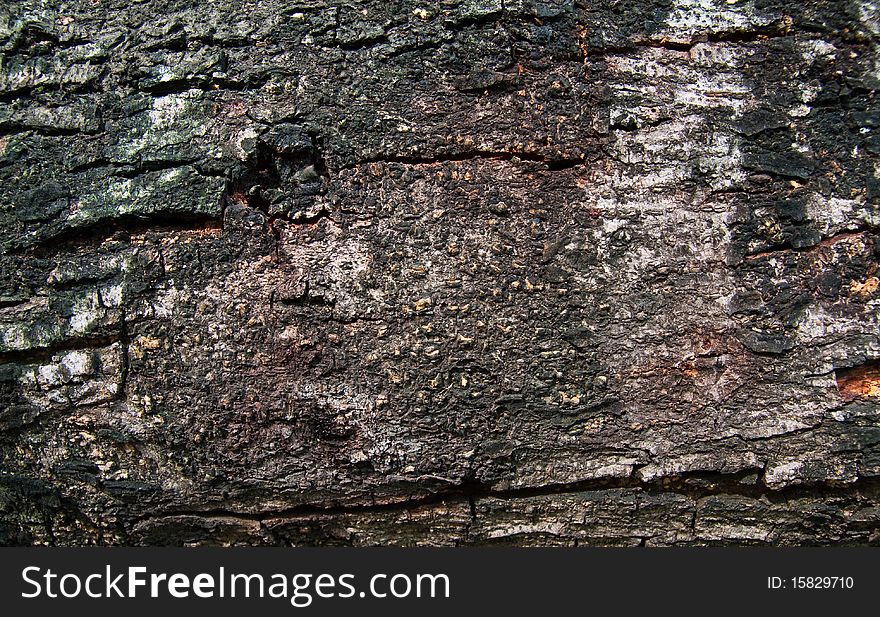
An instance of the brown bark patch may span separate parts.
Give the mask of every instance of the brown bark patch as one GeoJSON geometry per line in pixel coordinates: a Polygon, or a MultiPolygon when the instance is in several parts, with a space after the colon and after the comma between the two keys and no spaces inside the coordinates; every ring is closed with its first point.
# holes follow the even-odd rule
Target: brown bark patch
{"type": "Polygon", "coordinates": [[[852,400],[856,398],[880,398],[880,361],[873,361],[862,365],[836,371],[836,379],[839,392],[845,400],[852,400]]]}

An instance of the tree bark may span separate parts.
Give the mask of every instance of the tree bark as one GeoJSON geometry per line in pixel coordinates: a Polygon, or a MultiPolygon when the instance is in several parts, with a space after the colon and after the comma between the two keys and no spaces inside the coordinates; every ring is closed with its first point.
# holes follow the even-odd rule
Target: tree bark
{"type": "Polygon", "coordinates": [[[880,544],[879,154],[878,11],[873,1],[761,0],[484,0],[243,3],[207,0],[61,2],[24,0],[0,12],[0,544],[562,545],[880,544]]]}

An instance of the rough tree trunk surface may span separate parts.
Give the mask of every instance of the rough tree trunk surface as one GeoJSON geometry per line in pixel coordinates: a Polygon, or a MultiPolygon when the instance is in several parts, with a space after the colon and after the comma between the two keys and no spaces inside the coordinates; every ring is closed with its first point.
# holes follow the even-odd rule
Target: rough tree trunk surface
{"type": "Polygon", "coordinates": [[[872,1],[762,0],[448,0],[433,2],[25,0],[0,7],[0,544],[445,544],[449,545],[880,544],[880,332],[878,326],[880,143],[878,12],[872,1]]]}

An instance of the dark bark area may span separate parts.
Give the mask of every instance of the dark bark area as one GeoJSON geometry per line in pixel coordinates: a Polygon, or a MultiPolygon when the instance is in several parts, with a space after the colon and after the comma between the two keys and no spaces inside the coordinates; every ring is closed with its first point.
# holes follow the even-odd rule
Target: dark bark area
{"type": "Polygon", "coordinates": [[[113,0],[77,3],[21,1],[0,11],[0,544],[520,544],[527,545],[880,544],[880,399],[878,82],[880,17],[873,1],[745,0],[528,1],[522,0],[219,2],[113,0]]]}

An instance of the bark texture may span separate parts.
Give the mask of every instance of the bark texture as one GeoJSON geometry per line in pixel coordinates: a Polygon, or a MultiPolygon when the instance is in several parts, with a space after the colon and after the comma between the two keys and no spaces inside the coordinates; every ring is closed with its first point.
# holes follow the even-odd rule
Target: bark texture
{"type": "Polygon", "coordinates": [[[880,544],[880,282],[880,140],[878,12],[875,1],[759,0],[446,0],[434,2],[23,0],[0,9],[0,544],[522,544],[527,545],[880,544]]]}

